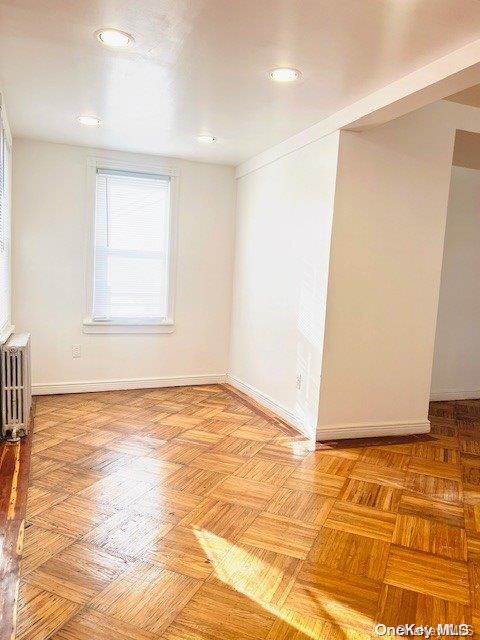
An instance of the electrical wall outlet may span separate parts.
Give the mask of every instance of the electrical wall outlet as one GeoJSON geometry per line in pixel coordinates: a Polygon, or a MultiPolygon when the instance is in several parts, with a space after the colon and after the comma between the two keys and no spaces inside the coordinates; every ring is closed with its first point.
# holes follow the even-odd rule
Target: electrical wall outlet
{"type": "Polygon", "coordinates": [[[81,345],[77,344],[76,345],[72,345],[72,357],[75,358],[80,358],[81,356],[81,345]]]}
{"type": "Polygon", "coordinates": [[[299,391],[301,389],[302,385],[302,376],[301,374],[297,374],[296,381],[296,387],[299,391]]]}

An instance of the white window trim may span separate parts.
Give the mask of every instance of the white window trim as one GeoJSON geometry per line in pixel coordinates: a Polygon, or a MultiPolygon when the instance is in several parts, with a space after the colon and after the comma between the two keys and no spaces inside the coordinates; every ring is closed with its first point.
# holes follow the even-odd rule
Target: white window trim
{"type": "Polygon", "coordinates": [[[172,333],[175,329],[174,317],[177,263],[178,205],[178,186],[179,172],[176,167],[168,166],[162,163],[120,160],[115,158],[91,156],[87,158],[87,183],[86,187],[87,199],[87,227],[85,283],[86,296],[85,305],[85,316],[83,322],[83,332],[101,334],[129,334],[172,333]],[[94,266],[95,252],[95,211],[96,179],[97,169],[108,169],[141,172],[166,176],[170,176],[170,226],[168,303],[169,315],[163,322],[135,321],[122,322],[116,321],[96,321],[92,319],[94,266]]]}
{"type": "Polygon", "coordinates": [[[8,325],[5,329],[1,330],[0,331],[0,346],[6,343],[9,337],[14,333],[15,327],[12,325],[8,325]]]}
{"type": "Polygon", "coordinates": [[[9,192],[7,196],[9,203],[9,222],[10,228],[8,249],[9,263],[9,295],[8,308],[9,312],[6,324],[0,327],[0,345],[4,344],[12,334],[15,328],[12,323],[12,234],[13,219],[12,212],[12,167],[13,163],[12,158],[12,136],[6,112],[5,104],[3,95],[0,92],[0,125],[3,129],[7,144],[9,148],[9,164],[8,168],[9,182],[9,192]]]}

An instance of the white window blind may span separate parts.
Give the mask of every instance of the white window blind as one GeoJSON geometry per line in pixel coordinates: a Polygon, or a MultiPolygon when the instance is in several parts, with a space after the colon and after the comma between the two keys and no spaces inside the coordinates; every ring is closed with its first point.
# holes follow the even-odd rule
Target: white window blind
{"type": "Polygon", "coordinates": [[[96,181],[94,268],[93,321],[127,323],[161,323],[169,320],[170,204],[170,177],[117,170],[97,169],[96,181]]]}
{"type": "Polygon", "coordinates": [[[8,329],[10,325],[10,148],[7,135],[4,126],[2,114],[0,109],[0,335],[8,329]]]}

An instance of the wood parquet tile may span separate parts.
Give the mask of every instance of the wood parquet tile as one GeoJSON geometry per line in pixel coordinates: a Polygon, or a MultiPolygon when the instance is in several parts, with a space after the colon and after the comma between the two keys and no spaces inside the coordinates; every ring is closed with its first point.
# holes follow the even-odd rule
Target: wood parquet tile
{"type": "Polygon", "coordinates": [[[349,574],[367,577],[376,580],[382,580],[384,576],[390,548],[390,544],[384,541],[330,528],[323,527],[318,535],[307,557],[308,562],[325,566],[349,574]]]}
{"type": "Polygon", "coordinates": [[[432,496],[424,496],[411,493],[404,491],[401,498],[398,512],[407,515],[417,515],[420,517],[452,525],[461,528],[465,526],[464,510],[463,505],[444,502],[442,500],[432,496]]]}
{"type": "Polygon", "coordinates": [[[385,585],[381,594],[377,617],[378,621],[390,626],[405,624],[404,620],[422,620],[423,624],[436,627],[437,624],[472,624],[472,617],[469,608],[463,604],[389,585],[385,585]]]}
{"type": "Polygon", "coordinates": [[[93,608],[100,612],[144,630],[159,633],[165,629],[178,615],[200,587],[202,582],[149,563],[138,562],[117,579],[112,581],[91,603],[93,608]]]}
{"type": "Polygon", "coordinates": [[[343,501],[336,501],[325,522],[325,526],[334,529],[351,533],[357,535],[362,535],[387,542],[391,541],[393,534],[396,518],[395,514],[385,511],[378,510],[368,506],[353,504],[343,501]]]}
{"type": "Polygon", "coordinates": [[[273,606],[278,607],[283,605],[295,581],[302,564],[300,560],[278,553],[245,545],[231,545],[225,554],[220,553],[216,564],[216,569],[209,578],[210,582],[214,581],[220,584],[225,584],[236,591],[247,596],[255,602],[260,603],[268,608],[273,606]]]}
{"type": "Polygon", "coordinates": [[[22,582],[20,589],[18,612],[18,622],[15,636],[17,640],[42,640],[50,637],[66,623],[80,609],[80,605],[72,601],[22,582]]]}
{"type": "Polygon", "coordinates": [[[35,487],[42,487],[47,489],[53,487],[60,487],[62,491],[71,494],[77,493],[87,488],[98,481],[101,477],[99,474],[70,465],[66,465],[39,475],[35,482],[35,487]]]}
{"type": "Polygon", "coordinates": [[[340,572],[320,564],[314,564],[306,562],[302,567],[285,603],[286,608],[307,616],[335,621],[336,625],[355,628],[366,633],[372,632],[372,620],[375,616],[382,583],[368,578],[340,572]]]}
{"type": "Polygon", "coordinates": [[[406,515],[400,514],[397,518],[392,541],[397,545],[455,559],[467,561],[467,544],[465,530],[459,527],[413,515],[406,515]]]}
{"type": "Polygon", "coordinates": [[[86,535],[82,539],[89,544],[95,546],[119,557],[127,559],[142,557],[144,551],[167,533],[175,526],[175,521],[164,514],[158,514],[154,516],[132,513],[123,509],[103,521],[86,535]]]}
{"type": "Polygon", "coordinates": [[[304,466],[300,466],[292,472],[283,486],[292,489],[299,489],[317,493],[323,496],[336,498],[339,495],[345,483],[345,477],[343,476],[325,474],[316,468],[311,469],[304,466]]]}
{"type": "Polygon", "coordinates": [[[57,484],[55,490],[43,488],[44,487],[32,486],[28,493],[27,506],[27,517],[31,518],[66,499],[68,497],[68,493],[57,489],[57,484]]]}
{"type": "Polygon", "coordinates": [[[305,559],[317,533],[316,529],[306,524],[299,523],[295,520],[282,516],[264,512],[260,514],[248,528],[240,538],[240,541],[262,549],[274,551],[300,559],[305,559]]]}
{"type": "Polygon", "coordinates": [[[401,496],[401,490],[392,487],[356,479],[349,478],[343,487],[339,497],[340,500],[355,504],[368,506],[385,511],[397,512],[401,496]]]}
{"type": "Polygon", "coordinates": [[[92,609],[85,609],[71,619],[53,636],[53,640],[158,640],[158,634],[142,630],[126,622],[119,621],[109,616],[105,616],[92,609]]]}
{"type": "Polygon", "coordinates": [[[72,538],[50,530],[39,527],[35,525],[28,525],[25,530],[22,554],[22,575],[25,577],[31,572],[74,542],[72,538]]]}
{"type": "Polygon", "coordinates": [[[312,638],[316,638],[324,640],[370,640],[371,636],[355,629],[345,626],[342,628],[331,621],[315,617],[311,617],[286,610],[282,612],[282,617],[277,618],[268,635],[266,640],[309,640],[312,638]]]}
{"type": "Polygon", "coordinates": [[[458,449],[442,447],[437,445],[436,441],[432,441],[416,443],[413,449],[413,456],[437,462],[450,463],[455,464],[459,462],[460,458],[460,454],[458,449]]]}
{"type": "Polygon", "coordinates": [[[276,462],[259,457],[253,457],[237,470],[233,474],[238,477],[252,480],[270,485],[282,486],[295,469],[295,465],[276,462]]]}
{"type": "Polygon", "coordinates": [[[86,456],[95,450],[90,446],[69,440],[64,440],[60,442],[42,450],[42,456],[51,459],[60,461],[64,463],[72,463],[86,456]]]}
{"type": "Polygon", "coordinates": [[[77,603],[82,604],[89,602],[96,594],[104,588],[118,575],[128,568],[128,561],[117,556],[111,555],[99,548],[83,543],[74,543],[45,562],[26,577],[26,582],[38,588],[60,596],[77,603]]]}
{"type": "Polygon", "coordinates": [[[166,539],[165,537],[155,548],[149,548],[145,550],[145,559],[170,571],[200,580],[205,580],[213,573],[214,567],[209,558],[202,553],[196,555],[193,553],[188,553],[183,550],[170,549],[167,545],[163,544],[166,539]]]}
{"type": "Polygon", "coordinates": [[[235,476],[229,476],[220,482],[211,492],[211,496],[226,501],[242,505],[249,508],[255,509],[258,511],[266,509],[269,501],[277,491],[278,487],[253,480],[245,478],[239,478],[235,476]]]}
{"type": "Polygon", "coordinates": [[[80,538],[88,533],[95,527],[116,511],[112,506],[93,503],[87,498],[83,498],[77,495],[73,495],[51,508],[46,509],[39,514],[29,518],[31,523],[43,528],[75,538],[80,538]]]}
{"type": "Polygon", "coordinates": [[[222,501],[215,498],[207,498],[181,520],[180,525],[194,530],[201,529],[222,537],[229,540],[233,541],[256,519],[257,513],[252,509],[240,505],[222,501]]]}
{"type": "Polygon", "coordinates": [[[405,484],[406,475],[406,471],[380,466],[373,466],[367,462],[359,461],[350,470],[348,474],[349,478],[360,481],[374,483],[386,487],[390,487],[396,489],[403,489],[405,484]]]}
{"type": "Polygon", "coordinates": [[[422,552],[399,546],[391,545],[385,578],[385,583],[409,589],[451,601],[466,604],[470,602],[468,584],[468,568],[465,562],[456,561],[432,554],[422,552]]]}
{"type": "Polygon", "coordinates": [[[38,455],[31,458],[30,473],[29,475],[30,481],[33,484],[37,478],[39,478],[46,473],[63,467],[64,463],[58,461],[50,460],[46,458],[42,458],[38,455]]]}
{"type": "Polygon", "coordinates": [[[303,491],[296,491],[283,487],[278,490],[268,505],[267,512],[278,515],[283,516],[300,523],[308,524],[316,528],[321,528],[325,521],[333,505],[333,499],[324,497],[317,494],[303,491]]]}
{"type": "Polygon", "coordinates": [[[372,640],[374,624],[472,623],[480,633],[480,401],[432,403],[430,435],[319,444],[314,452],[304,437],[242,394],[223,385],[40,397],[37,402],[16,638],[30,640],[372,640]]]}
{"type": "Polygon", "coordinates": [[[429,460],[422,458],[412,457],[408,467],[409,472],[417,473],[440,478],[448,479],[456,481],[461,481],[462,469],[459,463],[455,464],[433,460],[429,460]]]}
{"type": "Polygon", "coordinates": [[[434,498],[440,499],[445,502],[460,503],[463,499],[461,482],[430,475],[408,472],[406,482],[405,489],[410,492],[434,498]]]}
{"type": "Polygon", "coordinates": [[[245,463],[245,458],[237,455],[221,453],[218,453],[208,449],[207,451],[203,452],[190,463],[190,466],[206,470],[212,470],[227,474],[231,474],[245,463]]]}
{"type": "Polygon", "coordinates": [[[174,638],[191,639],[193,633],[199,633],[197,637],[203,640],[216,640],[220,638],[227,640],[236,640],[240,638],[260,640],[266,637],[274,621],[275,616],[257,603],[251,598],[223,584],[205,582],[179,615],[173,633],[182,635],[170,635],[168,629],[162,640],[174,638]]]}

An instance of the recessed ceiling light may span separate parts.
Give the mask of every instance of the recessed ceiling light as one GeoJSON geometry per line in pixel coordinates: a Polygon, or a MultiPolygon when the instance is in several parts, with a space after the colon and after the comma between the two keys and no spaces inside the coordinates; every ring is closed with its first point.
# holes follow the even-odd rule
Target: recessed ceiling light
{"type": "Polygon", "coordinates": [[[101,120],[95,116],[91,115],[82,115],[77,118],[77,121],[81,124],[85,126],[91,126],[89,127],[97,126],[101,124],[101,120]]]}
{"type": "Polygon", "coordinates": [[[277,82],[292,82],[299,79],[301,77],[301,73],[297,69],[284,67],[280,67],[282,68],[277,68],[270,71],[269,76],[271,79],[277,82]]]}
{"type": "Polygon", "coordinates": [[[96,36],[100,43],[106,46],[114,48],[123,48],[131,46],[134,42],[134,39],[132,35],[126,32],[119,30],[111,28],[103,29],[96,32],[96,36]]]}
{"type": "Polygon", "coordinates": [[[197,138],[198,142],[203,143],[210,144],[215,142],[216,140],[216,138],[210,135],[199,135],[197,138]]]}

